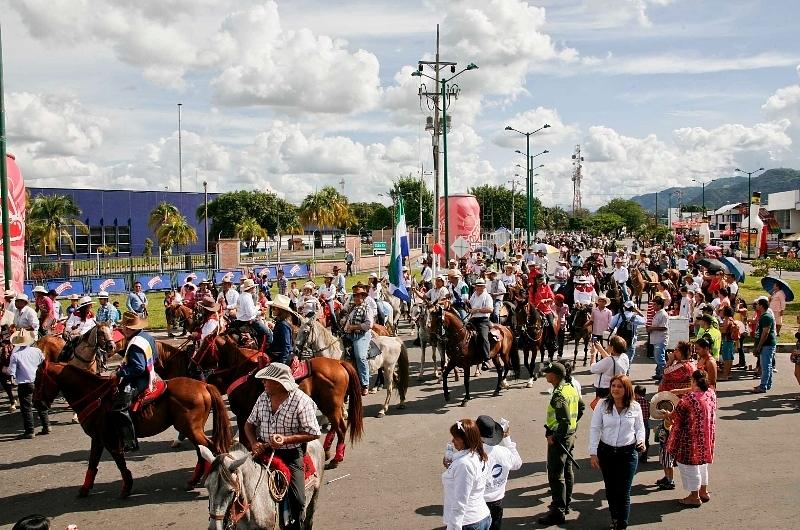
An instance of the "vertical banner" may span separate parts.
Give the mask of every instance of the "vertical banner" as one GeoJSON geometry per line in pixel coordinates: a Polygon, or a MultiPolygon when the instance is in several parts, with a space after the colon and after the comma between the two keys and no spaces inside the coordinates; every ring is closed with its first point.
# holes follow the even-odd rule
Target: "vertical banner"
{"type": "MultiPolygon", "coordinates": [[[[11,287],[18,292],[22,292],[25,273],[24,251],[25,235],[25,188],[21,173],[12,154],[7,154],[6,158],[8,181],[8,204],[11,248],[12,272],[11,287]]],[[[2,249],[2,226],[0,226],[0,278],[4,279],[4,265],[2,249]]]]}

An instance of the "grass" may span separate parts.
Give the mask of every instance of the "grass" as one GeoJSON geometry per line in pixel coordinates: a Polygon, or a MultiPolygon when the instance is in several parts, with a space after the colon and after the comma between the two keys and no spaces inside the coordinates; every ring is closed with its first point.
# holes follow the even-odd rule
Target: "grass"
{"type": "MultiPolygon", "coordinates": [[[[794,335],[798,328],[797,319],[800,314],[800,286],[800,280],[796,280],[784,279],[796,295],[795,301],[787,303],[783,318],[783,325],[777,342],[788,343],[794,343],[795,339],[794,335]]],[[[748,302],[748,316],[752,317],[752,301],[759,296],[768,294],[761,285],[761,278],[756,278],[748,276],[745,282],[739,284],[739,296],[748,302]]]]}

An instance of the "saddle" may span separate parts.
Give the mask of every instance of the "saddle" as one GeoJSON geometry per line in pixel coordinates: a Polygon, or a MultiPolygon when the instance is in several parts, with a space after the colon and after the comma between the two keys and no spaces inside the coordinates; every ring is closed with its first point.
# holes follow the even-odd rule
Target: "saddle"
{"type": "MultiPolygon", "coordinates": [[[[276,455],[272,457],[269,470],[279,471],[288,484],[291,480],[291,471],[284,461],[276,455]]],[[[303,458],[304,478],[307,482],[306,486],[308,486],[309,479],[315,475],[317,470],[313,460],[309,454],[305,453],[303,458]]],[[[259,454],[253,459],[263,466],[266,466],[269,462],[271,455],[268,451],[259,454]]]]}
{"type": "MultiPolygon", "coordinates": [[[[299,360],[297,356],[294,356],[290,367],[291,373],[296,383],[300,382],[311,375],[311,369],[310,360],[299,360]]],[[[260,362],[258,367],[252,370],[248,373],[238,378],[231,383],[226,390],[225,394],[229,395],[261,369],[265,366],[269,364],[269,361],[262,363],[260,362]]]]}
{"type": "Polygon", "coordinates": [[[167,388],[167,382],[156,375],[151,389],[149,385],[134,401],[131,405],[130,408],[131,413],[137,413],[145,407],[159,399],[165,392],[167,388]]]}

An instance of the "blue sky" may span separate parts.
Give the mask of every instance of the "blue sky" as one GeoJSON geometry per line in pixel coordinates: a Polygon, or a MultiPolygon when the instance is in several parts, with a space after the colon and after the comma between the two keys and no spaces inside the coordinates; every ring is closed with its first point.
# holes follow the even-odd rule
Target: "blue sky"
{"type": "Polygon", "coordinates": [[[183,102],[183,189],[193,190],[196,181],[208,180],[211,190],[270,189],[297,203],[308,193],[343,179],[350,200],[372,200],[399,175],[418,175],[421,166],[431,167],[430,136],[422,130],[427,112],[420,112],[416,80],[408,76],[418,60],[433,53],[436,22],[441,23],[443,58],[464,65],[473,61],[481,67],[458,78],[462,96],[451,105],[454,126],[449,139],[452,189],[459,192],[480,183],[504,184],[524,160],[513,152],[524,145],[502,129],[507,124],[529,131],[548,121],[553,127],[535,136],[532,151],[551,150],[542,159],[536,188],[546,204],[571,204],[570,155],[579,143],[585,158],[584,203],[594,208],[611,198],[730,175],[734,167],[799,167],[797,143],[800,139],[800,51],[795,34],[800,5],[791,1],[585,0],[526,2],[518,0],[477,0],[412,2],[204,0],[131,1],[127,0],[4,0],[3,41],[9,143],[30,185],[178,190],[176,103],[183,102]]]}

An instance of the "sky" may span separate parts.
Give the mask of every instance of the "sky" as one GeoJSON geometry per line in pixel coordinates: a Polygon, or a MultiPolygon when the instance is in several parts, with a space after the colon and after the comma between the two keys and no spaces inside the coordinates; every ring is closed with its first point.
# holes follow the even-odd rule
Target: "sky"
{"type": "Polygon", "coordinates": [[[199,191],[206,180],[210,192],[250,189],[270,190],[295,203],[325,185],[334,185],[354,201],[389,201],[382,196],[399,176],[423,177],[432,187],[431,135],[423,129],[429,107],[418,96],[420,78],[410,76],[420,59],[430,60],[435,49],[436,23],[441,24],[441,60],[480,66],[458,77],[459,98],[450,100],[452,127],[448,135],[449,188],[452,194],[483,184],[507,185],[525,164],[523,136],[503,130],[508,125],[525,132],[551,125],[531,137],[531,154],[551,151],[536,158],[535,192],[546,205],[572,205],[572,155],[577,144],[583,150],[583,206],[595,209],[615,196],[627,197],[673,186],[690,186],[732,175],[734,168],[800,167],[800,49],[795,35],[800,3],[790,0],[751,1],[639,0],[410,0],[398,1],[128,0],[0,0],[8,148],[16,157],[28,186],[179,191],[177,103],[182,103],[182,190],[199,191]]]}

